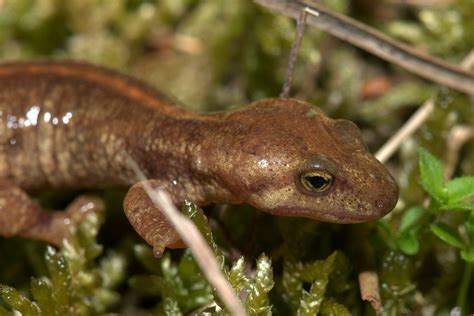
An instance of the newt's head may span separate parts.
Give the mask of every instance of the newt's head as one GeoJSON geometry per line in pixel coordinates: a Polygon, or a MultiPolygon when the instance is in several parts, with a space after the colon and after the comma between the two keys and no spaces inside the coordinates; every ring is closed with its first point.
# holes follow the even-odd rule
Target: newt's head
{"type": "Polygon", "coordinates": [[[383,216],[393,209],[398,199],[398,187],[394,179],[384,166],[369,153],[355,124],[346,120],[333,120],[324,115],[321,111],[307,103],[291,99],[265,99],[224,115],[224,123],[221,131],[223,148],[216,163],[221,165],[220,170],[227,187],[244,202],[248,203],[263,211],[280,215],[305,217],[334,223],[351,223],[369,221],[383,216]]]}

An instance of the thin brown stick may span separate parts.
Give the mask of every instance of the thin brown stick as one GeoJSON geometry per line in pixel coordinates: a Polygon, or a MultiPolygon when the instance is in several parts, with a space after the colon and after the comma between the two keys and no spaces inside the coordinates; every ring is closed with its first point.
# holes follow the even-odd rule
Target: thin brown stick
{"type": "MultiPolygon", "coordinates": [[[[392,137],[374,154],[376,158],[383,163],[387,161],[396,151],[404,141],[416,131],[417,131],[420,127],[432,113],[434,109],[434,101],[432,97],[426,101],[392,137]]],[[[464,69],[470,69],[474,63],[474,49],[463,61],[460,66],[464,69]]]]}
{"type": "Polygon", "coordinates": [[[424,78],[447,86],[453,89],[469,94],[474,95],[474,75],[456,66],[447,63],[441,60],[420,52],[392,39],[378,31],[348,17],[333,12],[318,4],[312,3],[309,5],[300,0],[253,0],[258,4],[270,9],[291,17],[297,18],[302,10],[308,11],[307,23],[323,30],[338,38],[350,43],[375,55],[390,62],[392,62],[424,78]]]}
{"type": "Polygon", "coordinates": [[[455,0],[389,0],[388,2],[389,4],[402,5],[421,7],[442,7],[451,5],[455,3],[455,0]]]}
{"type": "MultiPolygon", "coordinates": [[[[165,215],[175,229],[182,240],[190,249],[192,254],[209,283],[213,286],[230,313],[232,315],[244,316],[246,313],[245,309],[235,293],[233,289],[225,277],[212,251],[199,231],[192,221],[191,221],[176,209],[167,193],[163,190],[155,190],[144,181],[144,188],[152,201],[165,215]]],[[[146,178],[135,161],[128,155],[130,166],[140,180],[146,180],[146,178]]]]}
{"type": "Polygon", "coordinates": [[[293,43],[288,63],[286,78],[283,87],[282,92],[280,95],[281,98],[288,98],[290,91],[293,77],[294,67],[299,49],[304,31],[306,20],[307,12],[303,9],[297,21],[297,26],[296,30],[294,43],[293,43]]]}

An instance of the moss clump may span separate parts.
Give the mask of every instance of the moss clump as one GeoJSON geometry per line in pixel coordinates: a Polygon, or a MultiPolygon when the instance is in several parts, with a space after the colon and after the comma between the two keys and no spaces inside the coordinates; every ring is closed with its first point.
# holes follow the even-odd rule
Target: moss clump
{"type": "MultiPolygon", "coordinates": [[[[106,312],[113,309],[120,300],[121,296],[116,290],[124,279],[126,261],[123,256],[113,253],[101,257],[101,248],[96,239],[100,222],[97,214],[91,214],[81,224],[73,236],[65,241],[60,251],[48,246],[45,256],[45,261],[48,268],[48,276],[32,279],[31,284],[32,301],[12,287],[1,285],[0,295],[7,305],[25,315],[89,315],[106,312]]],[[[130,288],[135,294],[144,298],[155,298],[156,304],[152,309],[157,313],[168,315],[186,314],[204,307],[212,315],[219,315],[226,310],[200,271],[189,250],[184,251],[178,262],[173,261],[169,251],[160,259],[155,258],[150,247],[136,244],[133,248],[135,257],[148,272],[148,274],[133,275],[128,282],[130,288]]],[[[279,285],[289,299],[287,303],[299,315],[316,315],[320,310],[328,312],[335,310],[348,313],[345,307],[326,295],[330,276],[340,267],[342,261],[336,258],[342,255],[335,252],[325,260],[308,263],[297,262],[285,265],[282,281],[279,285]],[[303,282],[312,284],[309,292],[303,289],[303,282]]],[[[234,289],[241,297],[249,315],[272,315],[272,305],[269,294],[275,285],[271,260],[263,253],[256,261],[255,271],[250,276],[243,257],[231,265],[222,262],[222,268],[228,280],[234,289]]],[[[184,213],[188,215],[201,230],[208,232],[207,239],[210,246],[218,253],[223,253],[222,249],[216,245],[206,218],[201,210],[188,201],[183,207],[184,213]]]]}
{"type": "MultiPolygon", "coordinates": [[[[143,295],[159,298],[161,302],[154,308],[162,313],[170,306],[184,314],[191,312],[203,306],[210,306],[205,310],[213,315],[219,315],[225,308],[202,275],[189,250],[184,252],[177,264],[172,262],[169,252],[157,261],[148,246],[135,246],[135,255],[147,270],[154,274],[135,276],[129,282],[131,287],[143,295]]],[[[343,305],[330,298],[326,299],[326,289],[332,275],[335,271],[339,271],[339,276],[344,274],[341,269],[347,269],[343,255],[335,252],[325,260],[305,264],[298,262],[285,266],[282,281],[278,284],[279,290],[284,292],[289,299],[286,303],[301,315],[315,315],[321,309],[328,312],[332,310],[348,311],[343,305]],[[310,292],[303,289],[303,282],[312,283],[310,292]]],[[[246,271],[247,264],[242,257],[231,265],[222,262],[222,268],[228,280],[234,289],[242,297],[246,297],[243,301],[249,315],[270,315],[272,311],[272,305],[269,294],[274,288],[275,284],[271,260],[263,253],[257,260],[252,276],[246,271]]],[[[192,219],[204,236],[215,253],[222,254],[222,249],[216,245],[206,218],[201,210],[190,202],[186,202],[183,207],[183,213],[192,219]]],[[[346,282],[339,278],[333,288],[344,287],[346,282]]]]}
{"type": "Polygon", "coordinates": [[[113,252],[101,257],[99,261],[95,261],[102,253],[102,247],[96,241],[98,230],[101,224],[100,215],[92,212],[84,220],[70,238],[65,239],[60,251],[48,246],[44,258],[48,271],[47,276],[31,279],[31,294],[33,301],[28,298],[12,287],[1,285],[0,290],[0,296],[9,306],[25,315],[93,315],[104,312],[120,300],[120,295],[114,290],[124,280],[126,262],[123,256],[113,252]]]}

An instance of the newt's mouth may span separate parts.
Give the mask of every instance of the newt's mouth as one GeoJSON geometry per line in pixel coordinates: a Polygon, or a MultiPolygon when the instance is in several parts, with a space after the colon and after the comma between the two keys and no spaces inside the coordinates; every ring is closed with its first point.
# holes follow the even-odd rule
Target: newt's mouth
{"type": "Polygon", "coordinates": [[[387,209],[383,209],[367,211],[361,211],[357,213],[346,211],[333,211],[329,213],[320,213],[299,208],[289,207],[285,207],[281,208],[276,208],[264,211],[272,214],[281,216],[302,217],[325,222],[343,224],[350,224],[366,222],[370,221],[375,220],[382,217],[388,213],[393,208],[387,209]]]}

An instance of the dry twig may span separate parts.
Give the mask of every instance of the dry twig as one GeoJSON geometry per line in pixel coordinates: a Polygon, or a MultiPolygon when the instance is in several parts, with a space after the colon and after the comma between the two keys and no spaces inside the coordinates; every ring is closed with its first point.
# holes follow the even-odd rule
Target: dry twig
{"type": "Polygon", "coordinates": [[[375,153],[375,157],[381,162],[384,163],[395,153],[403,142],[410,136],[419,129],[419,128],[426,120],[430,116],[434,109],[434,101],[432,97],[425,102],[423,104],[408,120],[381,148],[375,153]]]}
{"type": "Polygon", "coordinates": [[[301,42],[303,34],[306,21],[307,11],[303,10],[300,15],[297,21],[297,25],[295,39],[291,51],[288,64],[286,77],[280,97],[283,98],[288,98],[290,92],[294,70],[294,66],[297,56],[301,42]]]}
{"type": "Polygon", "coordinates": [[[398,5],[404,5],[420,7],[442,7],[451,5],[455,3],[455,0],[389,0],[388,3],[398,5]]]}
{"type": "MultiPolygon", "coordinates": [[[[385,162],[393,155],[403,142],[405,140],[415,132],[426,120],[434,110],[434,101],[432,97],[425,102],[393,136],[375,153],[375,157],[381,162],[385,162]]],[[[474,50],[462,61],[461,66],[464,69],[470,69],[474,63],[474,50]]]]}
{"type": "Polygon", "coordinates": [[[302,11],[308,12],[307,23],[323,30],[338,38],[350,43],[375,55],[390,62],[394,63],[422,77],[437,83],[445,85],[453,89],[469,94],[474,95],[474,75],[456,66],[447,63],[441,60],[415,50],[406,45],[392,39],[378,31],[348,17],[335,13],[320,5],[313,2],[310,5],[301,0],[253,0],[257,3],[267,8],[296,19],[302,11]]]}
{"type": "Polygon", "coordinates": [[[377,271],[363,271],[358,274],[359,284],[360,284],[361,296],[362,300],[370,302],[377,314],[381,311],[381,302],[378,278],[377,271]]]}

